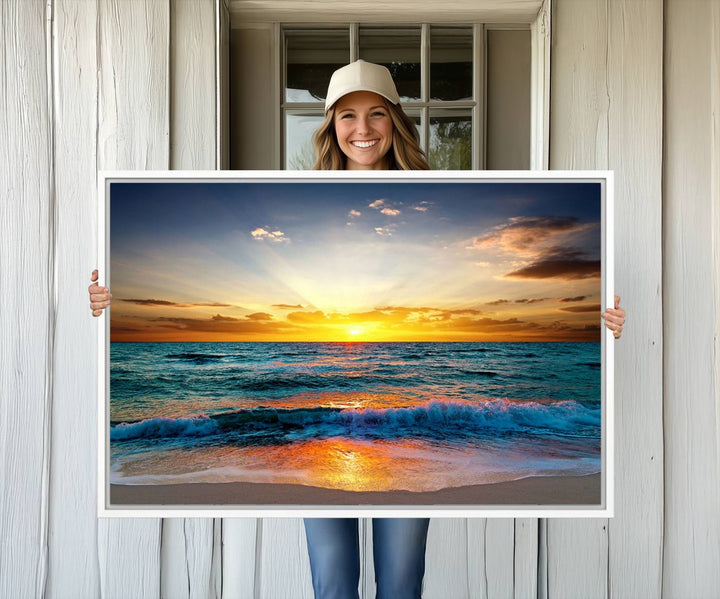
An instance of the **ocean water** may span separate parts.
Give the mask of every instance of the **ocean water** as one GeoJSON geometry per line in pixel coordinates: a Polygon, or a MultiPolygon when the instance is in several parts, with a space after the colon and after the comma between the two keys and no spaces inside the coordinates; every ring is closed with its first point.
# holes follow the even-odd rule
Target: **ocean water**
{"type": "Polygon", "coordinates": [[[112,483],[133,484],[237,481],[295,483],[351,490],[435,490],[447,487],[512,480],[529,476],[586,474],[601,471],[600,343],[112,343],[111,350],[110,446],[112,483]]]}

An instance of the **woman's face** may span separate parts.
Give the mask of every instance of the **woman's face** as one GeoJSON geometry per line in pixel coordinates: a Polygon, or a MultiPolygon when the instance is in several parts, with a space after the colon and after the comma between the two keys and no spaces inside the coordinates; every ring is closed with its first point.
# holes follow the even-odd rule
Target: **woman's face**
{"type": "Polygon", "coordinates": [[[386,102],[380,95],[367,91],[355,91],[344,96],[335,104],[334,125],[339,147],[347,158],[346,170],[383,170],[388,168],[389,162],[386,156],[392,145],[393,125],[386,102]]]}

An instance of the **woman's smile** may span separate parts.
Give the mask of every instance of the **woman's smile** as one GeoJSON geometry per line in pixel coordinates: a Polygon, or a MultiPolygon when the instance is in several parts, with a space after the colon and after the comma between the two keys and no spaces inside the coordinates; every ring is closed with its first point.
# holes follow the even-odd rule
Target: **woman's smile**
{"type": "Polygon", "coordinates": [[[354,145],[355,147],[360,148],[368,148],[372,147],[376,144],[377,144],[379,140],[375,139],[373,140],[362,141],[358,140],[352,140],[350,143],[354,145]]]}

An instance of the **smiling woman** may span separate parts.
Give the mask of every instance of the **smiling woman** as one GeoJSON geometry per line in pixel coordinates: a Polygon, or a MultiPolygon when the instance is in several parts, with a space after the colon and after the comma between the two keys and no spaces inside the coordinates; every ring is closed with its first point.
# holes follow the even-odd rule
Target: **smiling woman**
{"type": "Polygon", "coordinates": [[[428,170],[429,166],[419,143],[419,136],[414,123],[400,105],[400,99],[389,71],[382,66],[359,60],[335,71],[331,79],[325,104],[325,118],[313,137],[316,153],[315,170],[428,170]]]}

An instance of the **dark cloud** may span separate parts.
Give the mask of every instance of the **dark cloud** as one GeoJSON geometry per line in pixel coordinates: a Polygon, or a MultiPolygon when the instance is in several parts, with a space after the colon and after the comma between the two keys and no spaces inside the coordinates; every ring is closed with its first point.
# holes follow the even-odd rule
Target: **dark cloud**
{"type": "Polygon", "coordinates": [[[558,301],[563,302],[574,302],[583,301],[588,296],[576,296],[578,297],[573,297],[561,298],[560,297],[558,301]]]}
{"type": "Polygon", "coordinates": [[[569,280],[595,278],[600,278],[600,261],[588,260],[572,260],[543,260],[535,262],[527,266],[506,274],[505,277],[512,278],[535,279],[557,278],[569,280]]]}
{"type": "Polygon", "coordinates": [[[517,299],[516,298],[515,303],[526,304],[531,304],[541,302],[547,300],[551,298],[524,298],[522,299],[517,299]]]}
{"type": "Polygon", "coordinates": [[[573,248],[554,248],[529,264],[504,275],[509,278],[538,279],[556,278],[568,280],[595,278],[600,278],[601,272],[601,263],[599,259],[587,259],[584,252],[573,248]]]}
{"type": "Polygon", "coordinates": [[[273,316],[267,313],[261,312],[250,314],[245,317],[249,320],[258,321],[263,321],[272,320],[273,316]]]}
{"type": "Polygon", "coordinates": [[[217,314],[209,318],[186,318],[164,317],[149,320],[149,322],[158,323],[154,326],[188,332],[217,333],[232,333],[236,334],[251,333],[259,333],[268,334],[287,333],[298,329],[288,323],[281,323],[276,321],[260,320],[255,320],[247,318],[234,318],[217,314]]]}
{"type": "Polygon", "coordinates": [[[510,303],[510,300],[504,299],[500,299],[489,302],[486,302],[485,306],[486,305],[500,305],[510,303]]]}
{"type": "Polygon", "coordinates": [[[176,307],[184,308],[193,307],[232,307],[232,304],[218,303],[217,302],[211,303],[180,303],[167,300],[153,299],[118,299],[121,301],[138,305],[151,306],[176,307]]]}
{"type": "Polygon", "coordinates": [[[241,320],[241,319],[233,317],[225,316],[219,315],[221,314],[217,314],[213,316],[212,315],[211,320],[218,322],[236,322],[241,320]]]}
{"type": "Polygon", "coordinates": [[[305,308],[301,305],[297,304],[298,305],[280,304],[273,304],[272,307],[284,309],[303,309],[305,308]]]}

